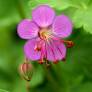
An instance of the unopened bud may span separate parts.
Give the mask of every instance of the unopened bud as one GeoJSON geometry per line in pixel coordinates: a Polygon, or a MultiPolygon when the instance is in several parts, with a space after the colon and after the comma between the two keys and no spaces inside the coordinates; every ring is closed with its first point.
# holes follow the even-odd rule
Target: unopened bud
{"type": "Polygon", "coordinates": [[[20,73],[23,78],[28,81],[30,81],[32,77],[33,73],[33,69],[32,64],[31,64],[28,62],[24,62],[24,63],[20,65],[19,70],[20,68],[20,73]]]}

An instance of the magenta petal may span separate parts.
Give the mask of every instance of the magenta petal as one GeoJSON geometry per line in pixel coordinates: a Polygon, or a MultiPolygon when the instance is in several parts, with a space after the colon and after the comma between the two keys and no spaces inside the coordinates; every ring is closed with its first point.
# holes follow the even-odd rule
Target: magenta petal
{"type": "Polygon", "coordinates": [[[39,29],[36,24],[32,21],[28,19],[26,19],[22,21],[21,22],[18,26],[18,27],[17,31],[19,36],[24,39],[30,39],[36,37],[38,34],[39,29]]]}
{"type": "Polygon", "coordinates": [[[47,59],[50,61],[55,62],[53,61],[63,60],[61,59],[65,58],[66,54],[66,48],[64,44],[59,42],[60,41],[52,41],[48,44],[47,45],[47,49],[46,47],[47,51],[47,59]]]}
{"type": "Polygon", "coordinates": [[[37,40],[35,39],[31,39],[33,40],[30,40],[25,44],[24,49],[25,56],[29,59],[35,61],[35,60],[39,60],[41,55],[40,51],[37,51],[34,49],[37,44],[37,40]]]}
{"type": "Polygon", "coordinates": [[[35,9],[33,10],[32,15],[33,20],[41,27],[46,27],[52,24],[53,20],[55,16],[55,13],[53,9],[47,5],[41,5],[39,6],[35,9]]]}
{"type": "Polygon", "coordinates": [[[72,23],[68,17],[64,15],[60,15],[62,16],[57,16],[55,19],[54,24],[53,22],[52,29],[53,31],[56,36],[64,38],[64,37],[68,37],[72,32],[72,23]]]}

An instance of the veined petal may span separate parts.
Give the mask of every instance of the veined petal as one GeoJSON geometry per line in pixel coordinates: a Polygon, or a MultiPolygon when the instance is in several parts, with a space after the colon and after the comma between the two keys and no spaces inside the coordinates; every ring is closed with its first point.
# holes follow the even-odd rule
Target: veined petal
{"type": "Polygon", "coordinates": [[[57,16],[54,21],[52,26],[52,30],[56,36],[64,38],[64,37],[68,37],[72,32],[72,23],[68,17],[64,15],[59,15],[61,16],[57,16]]]}
{"type": "Polygon", "coordinates": [[[36,51],[35,48],[35,47],[37,44],[37,39],[34,39],[30,40],[25,44],[24,49],[25,56],[30,60],[36,61],[34,60],[39,60],[41,56],[41,52],[40,51],[36,51]]]}
{"type": "Polygon", "coordinates": [[[47,50],[47,60],[54,62],[54,61],[61,60],[64,58],[65,58],[66,54],[66,48],[64,44],[58,41],[53,41],[52,39],[52,41],[48,43],[46,48],[47,50]]]}
{"type": "Polygon", "coordinates": [[[33,10],[32,15],[33,20],[41,27],[47,27],[52,24],[53,21],[55,16],[55,13],[53,9],[47,5],[41,5],[39,6],[35,9],[33,10]]]}
{"type": "Polygon", "coordinates": [[[28,19],[24,19],[23,22],[22,20],[18,26],[17,31],[19,36],[24,39],[30,39],[36,37],[38,34],[39,29],[37,25],[32,21],[28,19]]]}

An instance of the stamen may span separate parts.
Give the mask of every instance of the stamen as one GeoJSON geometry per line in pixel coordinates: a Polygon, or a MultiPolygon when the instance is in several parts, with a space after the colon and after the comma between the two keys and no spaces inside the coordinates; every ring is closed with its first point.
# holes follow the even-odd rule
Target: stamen
{"type": "MultiPolygon", "coordinates": [[[[62,53],[59,47],[57,45],[57,48],[61,55],[62,55],[62,53]]],[[[65,62],[66,60],[65,56],[62,60],[63,61],[65,62]]]]}
{"type": "Polygon", "coordinates": [[[74,45],[73,41],[68,41],[67,46],[69,48],[71,48],[73,45],[74,47],[74,45]]]}
{"type": "Polygon", "coordinates": [[[34,48],[35,51],[41,51],[42,47],[42,43],[43,44],[41,40],[39,41],[38,41],[34,48]]]}
{"type": "Polygon", "coordinates": [[[37,62],[40,64],[43,64],[43,60],[41,60],[37,62]]]}
{"type": "Polygon", "coordinates": [[[69,48],[71,48],[73,45],[74,47],[74,45],[73,41],[69,41],[61,40],[63,42],[67,44],[65,45],[69,48]]]}
{"type": "Polygon", "coordinates": [[[58,60],[56,60],[52,63],[57,64],[58,62],[58,60]]]}
{"type": "Polygon", "coordinates": [[[51,67],[50,66],[50,65],[47,59],[47,43],[45,41],[45,63],[47,68],[51,67]]]}
{"type": "Polygon", "coordinates": [[[64,58],[61,60],[65,62],[66,60],[66,58],[64,58]]]}
{"type": "Polygon", "coordinates": [[[39,64],[43,64],[45,62],[44,59],[45,54],[44,51],[44,46],[41,50],[41,55],[40,59],[39,64]]]}
{"type": "Polygon", "coordinates": [[[46,67],[49,68],[50,66],[49,62],[47,61],[49,60],[45,60],[46,67]]]}
{"type": "Polygon", "coordinates": [[[51,38],[52,32],[48,30],[51,30],[48,28],[43,28],[39,31],[38,36],[41,38],[39,39],[45,40],[49,40],[47,39],[51,38]]]}
{"type": "Polygon", "coordinates": [[[36,45],[34,49],[36,51],[41,51],[41,47],[40,47],[36,45]]]}
{"type": "Polygon", "coordinates": [[[62,55],[62,53],[60,49],[57,45],[54,46],[57,48],[61,55],[62,55]]]}
{"type": "MultiPolygon", "coordinates": [[[[57,64],[58,62],[58,61],[55,56],[55,54],[52,47],[50,45],[49,47],[51,48],[55,61],[52,63],[57,64]]],[[[50,41],[50,43],[51,43],[51,42],[50,41]]],[[[52,46],[53,46],[53,45],[52,44],[52,46]]]]}

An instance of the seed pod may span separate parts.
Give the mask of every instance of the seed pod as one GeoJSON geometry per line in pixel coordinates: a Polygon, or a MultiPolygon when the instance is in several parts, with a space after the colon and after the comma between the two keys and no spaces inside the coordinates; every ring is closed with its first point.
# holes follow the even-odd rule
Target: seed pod
{"type": "Polygon", "coordinates": [[[27,81],[30,81],[32,77],[33,73],[33,69],[32,64],[31,64],[28,62],[23,62],[25,63],[21,64],[19,68],[21,76],[27,81]]]}

